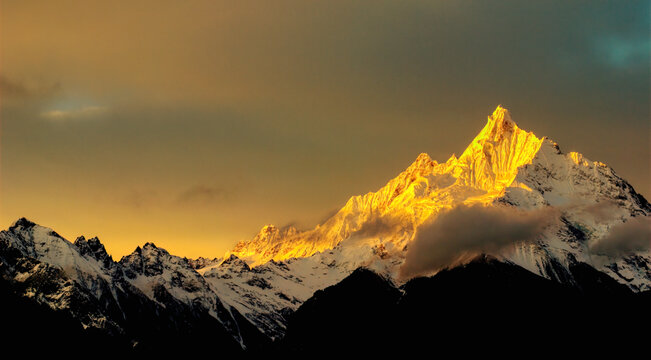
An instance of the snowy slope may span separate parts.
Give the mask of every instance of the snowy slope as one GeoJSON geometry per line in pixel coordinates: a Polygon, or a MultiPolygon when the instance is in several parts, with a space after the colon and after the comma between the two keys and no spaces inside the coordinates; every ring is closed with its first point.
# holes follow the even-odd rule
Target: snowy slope
{"type": "Polygon", "coordinates": [[[238,342],[243,345],[244,341],[239,333],[237,325],[232,315],[206,281],[193,267],[188,259],[178,257],[170,254],[164,249],[156,247],[154,243],[146,243],[142,248],[138,247],[133,253],[122,258],[119,262],[128,281],[140,290],[149,298],[165,307],[184,305],[190,308],[199,308],[220,321],[234,336],[238,342]]]}
{"type": "Polygon", "coordinates": [[[651,254],[648,249],[615,256],[603,254],[590,250],[590,245],[607,236],[611,228],[638,217],[648,218],[651,211],[651,207],[645,199],[635,192],[632,187],[604,163],[588,161],[580,154],[573,152],[564,155],[554,142],[547,139],[531,163],[520,170],[514,182],[514,186],[506,189],[505,195],[500,199],[512,205],[525,208],[552,207],[560,211],[559,221],[557,226],[549,230],[539,244],[526,246],[510,259],[516,263],[536,273],[549,277],[555,277],[541,268],[543,263],[555,260],[566,266],[577,261],[586,263],[606,273],[635,291],[651,290],[651,254]]]}
{"type": "MultiPolygon", "coordinates": [[[[109,313],[120,309],[117,303],[118,292],[128,291],[128,284],[113,278],[111,270],[89,253],[82,255],[75,245],[64,239],[52,230],[35,224],[22,217],[9,230],[0,232],[0,259],[2,263],[0,268],[2,276],[24,284],[24,295],[47,305],[55,310],[69,309],[71,311],[76,311],[84,326],[108,329],[112,332],[121,332],[120,327],[109,313]],[[93,306],[99,302],[106,306],[93,306]]],[[[79,239],[78,242],[87,246],[85,239],[79,239]]]]}
{"type": "Polygon", "coordinates": [[[7,230],[0,232],[0,275],[12,284],[18,294],[30,298],[55,310],[69,313],[80,322],[83,327],[96,329],[110,334],[131,337],[136,343],[138,338],[149,334],[142,334],[143,327],[156,331],[167,331],[172,333],[193,327],[193,321],[206,323],[206,319],[215,318],[214,325],[206,326],[227,334],[244,348],[245,342],[231,313],[222,303],[203,277],[194,270],[186,259],[173,256],[149,243],[118,262],[114,262],[98,239],[79,237],[74,244],[63,238],[52,230],[21,218],[7,230]],[[144,319],[153,323],[143,323],[144,319]]]}
{"type": "Polygon", "coordinates": [[[381,266],[382,260],[373,249],[364,247],[356,248],[357,253],[348,252],[339,247],[307,258],[296,258],[277,262],[272,260],[262,265],[252,268],[244,261],[232,255],[219,265],[199,270],[223,301],[234,308],[273,340],[279,338],[284,332],[288,315],[294,311],[316,291],[339,282],[359,267],[367,266],[386,273],[386,268],[381,266]]]}

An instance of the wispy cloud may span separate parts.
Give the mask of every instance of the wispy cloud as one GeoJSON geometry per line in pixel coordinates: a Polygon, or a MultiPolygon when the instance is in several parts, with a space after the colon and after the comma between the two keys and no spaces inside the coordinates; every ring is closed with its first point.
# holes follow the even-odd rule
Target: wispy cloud
{"type": "Polygon", "coordinates": [[[85,106],[78,108],[74,109],[62,110],[55,109],[46,111],[41,113],[41,117],[49,120],[56,121],[60,121],[82,119],[87,119],[92,118],[105,113],[109,108],[102,106],[85,106]]]}
{"type": "Polygon", "coordinates": [[[221,203],[229,198],[230,192],[223,188],[215,186],[199,185],[191,187],[179,194],[176,200],[177,203],[183,205],[212,205],[221,203]]]}
{"type": "Polygon", "coordinates": [[[149,209],[152,205],[156,205],[160,203],[160,196],[158,192],[153,190],[132,190],[121,199],[123,204],[135,209],[149,209]]]}

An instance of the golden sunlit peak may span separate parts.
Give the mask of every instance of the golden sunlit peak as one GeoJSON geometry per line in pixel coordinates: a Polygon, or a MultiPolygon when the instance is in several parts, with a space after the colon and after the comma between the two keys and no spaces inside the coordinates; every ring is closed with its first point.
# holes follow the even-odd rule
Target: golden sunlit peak
{"type": "Polygon", "coordinates": [[[277,229],[275,225],[271,224],[264,225],[260,232],[263,233],[267,233],[275,231],[277,229]]]}
{"type": "MultiPolygon", "coordinates": [[[[451,208],[460,204],[488,204],[504,194],[504,189],[512,185],[521,167],[532,162],[545,140],[517,127],[506,108],[499,105],[489,118],[488,122],[459,158],[453,155],[446,163],[439,164],[426,153],[421,153],[412,164],[378,191],[352,197],[339,212],[323,224],[310,231],[301,232],[292,227],[280,229],[270,225],[265,226],[253,240],[240,242],[232,252],[255,265],[271,260],[282,260],[294,257],[310,256],[317,252],[333,248],[378,216],[400,219],[416,225],[424,222],[444,208],[451,208]]],[[[403,248],[413,234],[399,233],[392,240],[395,248],[403,248]]]]}
{"type": "Polygon", "coordinates": [[[417,158],[416,160],[417,162],[426,161],[430,161],[432,160],[428,153],[420,153],[417,158]]]}
{"type": "Polygon", "coordinates": [[[491,116],[489,117],[489,121],[493,120],[494,121],[501,121],[506,120],[512,122],[512,121],[509,110],[500,104],[496,108],[491,116]]]}
{"type": "Polygon", "coordinates": [[[492,115],[488,117],[488,121],[486,127],[489,131],[490,134],[494,136],[496,133],[509,131],[518,127],[511,118],[510,112],[505,108],[500,105],[498,105],[492,115]]]}
{"type": "Polygon", "coordinates": [[[413,169],[418,168],[431,167],[432,165],[436,165],[436,161],[435,161],[426,153],[421,153],[412,164],[412,165],[409,167],[413,169]]]}

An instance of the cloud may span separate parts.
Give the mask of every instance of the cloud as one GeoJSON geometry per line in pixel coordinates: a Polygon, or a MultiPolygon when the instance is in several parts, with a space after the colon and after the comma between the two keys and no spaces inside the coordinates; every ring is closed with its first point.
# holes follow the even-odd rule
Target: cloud
{"type": "Polygon", "coordinates": [[[350,238],[364,238],[381,236],[385,234],[395,234],[399,230],[404,227],[404,223],[399,218],[387,215],[380,215],[372,217],[363,224],[360,229],[351,234],[350,238]]]}
{"type": "MultiPolygon", "coordinates": [[[[613,218],[613,213],[617,212],[620,208],[617,202],[613,200],[606,199],[606,200],[586,206],[579,208],[581,212],[591,215],[596,222],[604,222],[609,220],[613,218]]],[[[571,211],[574,209],[571,206],[567,208],[571,211]]]]}
{"type": "Polygon", "coordinates": [[[427,274],[452,264],[466,256],[481,253],[491,253],[498,252],[516,243],[534,241],[552,221],[556,214],[554,210],[548,209],[526,211],[503,207],[461,206],[440,214],[431,222],[420,227],[417,231],[415,239],[409,246],[404,263],[400,269],[400,276],[406,278],[427,274]]]}
{"type": "Polygon", "coordinates": [[[620,256],[632,253],[638,251],[644,251],[651,248],[651,217],[635,217],[623,223],[614,226],[610,229],[609,233],[600,239],[593,241],[589,246],[591,252],[599,255],[620,256]]]}
{"type": "Polygon", "coordinates": [[[2,96],[15,97],[21,97],[27,95],[28,91],[24,84],[17,82],[12,81],[3,76],[0,75],[0,92],[2,96]]]}
{"type": "Polygon", "coordinates": [[[156,191],[150,190],[134,190],[129,193],[123,198],[123,203],[128,206],[134,208],[139,209],[143,209],[148,208],[152,205],[157,203],[159,199],[159,195],[156,191]]]}
{"type": "Polygon", "coordinates": [[[3,75],[0,75],[0,94],[4,98],[25,98],[51,95],[59,91],[61,87],[59,83],[52,84],[34,83],[27,83],[13,79],[11,79],[3,75]]]}
{"type": "Polygon", "coordinates": [[[647,66],[649,57],[650,44],[647,33],[645,36],[635,37],[622,37],[608,36],[596,42],[596,48],[598,55],[596,58],[602,60],[608,65],[617,68],[626,68],[638,64],[647,66]]]}
{"type": "Polygon", "coordinates": [[[154,190],[133,190],[126,194],[122,199],[122,204],[135,209],[144,210],[148,210],[155,207],[168,206],[201,206],[218,205],[230,197],[231,192],[219,187],[202,185],[197,185],[188,188],[176,195],[163,195],[159,192],[154,190]]]}
{"type": "Polygon", "coordinates": [[[41,117],[49,120],[56,121],[60,121],[92,118],[105,113],[108,108],[101,106],[85,106],[79,108],[67,110],[52,110],[46,111],[41,113],[41,117]]]}
{"type": "Polygon", "coordinates": [[[177,197],[176,202],[183,205],[209,205],[218,204],[228,199],[230,192],[223,188],[214,186],[196,185],[184,191],[177,197]]]}

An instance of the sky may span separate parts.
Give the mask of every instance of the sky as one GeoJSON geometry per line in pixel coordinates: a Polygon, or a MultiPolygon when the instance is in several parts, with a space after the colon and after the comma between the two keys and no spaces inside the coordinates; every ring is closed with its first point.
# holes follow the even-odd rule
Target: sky
{"type": "Polygon", "coordinates": [[[648,199],[651,194],[650,157],[650,4],[646,1],[421,1],[411,0],[285,1],[23,1],[1,0],[0,11],[0,229],[24,216],[73,240],[79,235],[98,236],[116,260],[148,241],[182,257],[219,257],[238,241],[252,238],[265,223],[311,228],[344,205],[348,197],[377,190],[425,151],[439,162],[460,154],[485,124],[486,118],[499,103],[507,107],[520,127],[558,142],[564,152],[579,151],[592,160],[604,161],[648,199]]]}

